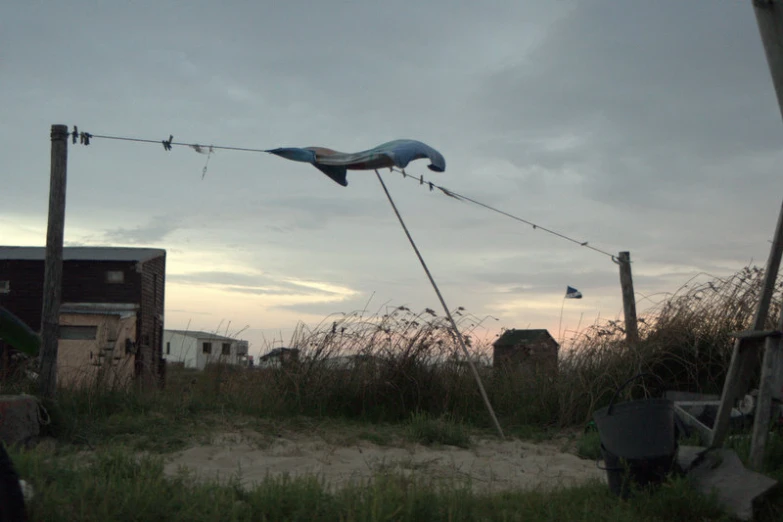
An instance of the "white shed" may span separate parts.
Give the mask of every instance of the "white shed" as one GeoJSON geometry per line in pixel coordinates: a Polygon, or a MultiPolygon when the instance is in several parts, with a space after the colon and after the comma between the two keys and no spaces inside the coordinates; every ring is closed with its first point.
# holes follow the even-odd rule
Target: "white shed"
{"type": "Polygon", "coordinates": [[[194,368],[203,370],[208,363],[222,363],[236,365],[247,366],[249,342],[245,340],[240,340],[213,333],[201,331],[173,330],[164,330],[163,358],[169,363],[182,363],[187,368],[194,368]]]}

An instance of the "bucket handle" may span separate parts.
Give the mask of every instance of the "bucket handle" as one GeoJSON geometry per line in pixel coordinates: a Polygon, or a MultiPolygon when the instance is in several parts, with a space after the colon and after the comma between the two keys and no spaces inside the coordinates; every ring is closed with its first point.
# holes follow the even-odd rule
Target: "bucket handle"
{"type": "Polygon", "coordinates": [[[609,404],[607,411],[607,415],[611,415],[613,407],[617,398],[622,390],[629,384],[635,380],[640,377],[646,376],[650,376],[654,377],[659,380],[659,382],[663,383],[662,379],[656,375],[646,372],[642,372],[632,377],[624,382],[615,392],[609,404]]]}
{"type": "Polygon", "coordinates": [[[627,469],[623,467],[612,468],[606,467],[601,467],[600,462],[602,462],[602,459],[598,458],[600,459],[596,459],[595,464],[598,469],[604,471],[624,471],[627,469]]]}

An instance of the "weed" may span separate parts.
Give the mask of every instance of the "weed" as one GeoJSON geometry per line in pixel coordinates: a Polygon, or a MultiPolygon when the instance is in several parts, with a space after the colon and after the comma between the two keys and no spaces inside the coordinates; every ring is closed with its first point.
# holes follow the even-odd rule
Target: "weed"
{"type": "Polygon", "coordinates": [[[577,455],[583,458],[593,460],[597,460],[601,458],[601,444],[598,431],[588,431],[579,438],[577,445],[577,455]]]}
{"type": "Polygon", "coordinates": [[[419,412],[414,412],[411,416],[407,426],[407,433],[409,440],[426,445],[438,444],[455,446],[465,448],[470,447],[470,437],[468,431],[464,425],[446,416],[438,418],[434,418],[425,413],[419,412]]]}

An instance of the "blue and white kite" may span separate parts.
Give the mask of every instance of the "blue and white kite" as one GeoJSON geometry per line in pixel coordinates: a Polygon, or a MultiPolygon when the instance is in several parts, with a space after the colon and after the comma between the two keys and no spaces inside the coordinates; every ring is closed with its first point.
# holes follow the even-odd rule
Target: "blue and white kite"
{"type": "Polygon", "coordinates": [[[371,170],[396,167],[403,170],[412,161],[418,159],[430,159],[429,169],[436,172],[444,172],[446,167],[445,160],[442,154],[433,148],[419,141],[407,139],[400,139],[383,144],[371,149],[356,153],[344,153],[321,147],[289,148],[278,148],[265,151],[293,161],[310,163],[337,183],[343,186],[347,186],[346,174],[348,170],[371,170]]]}

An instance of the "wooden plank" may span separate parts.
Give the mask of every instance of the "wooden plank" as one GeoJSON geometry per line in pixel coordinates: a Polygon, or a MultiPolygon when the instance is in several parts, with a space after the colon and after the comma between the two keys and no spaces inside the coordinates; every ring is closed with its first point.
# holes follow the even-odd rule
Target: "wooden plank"
{"type": "Polygon", "coordinates": [[[41,336],[42,336],[39,387],[41,395],[46,398],[53,398],[56,388],[56,366],[58,350],[59,315],[62,287],[62,265],[66,195],[68,127],[64,125],[51,125],[51,160],[49,206],[42,313],[41,336]]]}
{"type": "Polygon", "coordinates": [[[737,339],[749,339],[760,340],[765,339],[769,337],[781,337],[783,334],[780,330],[744,330],[744,331],[732,333],[730,336],[737,339]]]}
{"type": "MultiPolygon", "coordinates": [[[[774,360],[780,351],[780,339],[769,337],[765,344],[758,396],[756,401],[754,422],[752,432],[750,453],[748,461],[751,468],[758,471],[762,470],[766,444],[768,439],[769,427],[771,415],[774,380],[773,377],[775,368],[774,360]]],[[[780,317],[783,321],[783,312],[780,317]]]]}
{"type": "Polygon", "coordinates": [[[673,406],[675,414],[685,425],[692,429],[694,429],[699,433],[701,441],[710,441],[712,434],[712,429],[704,424],[691,413],[688,408],[688,404],[702,404],[699,402],[675,402],[673,406]]]}

